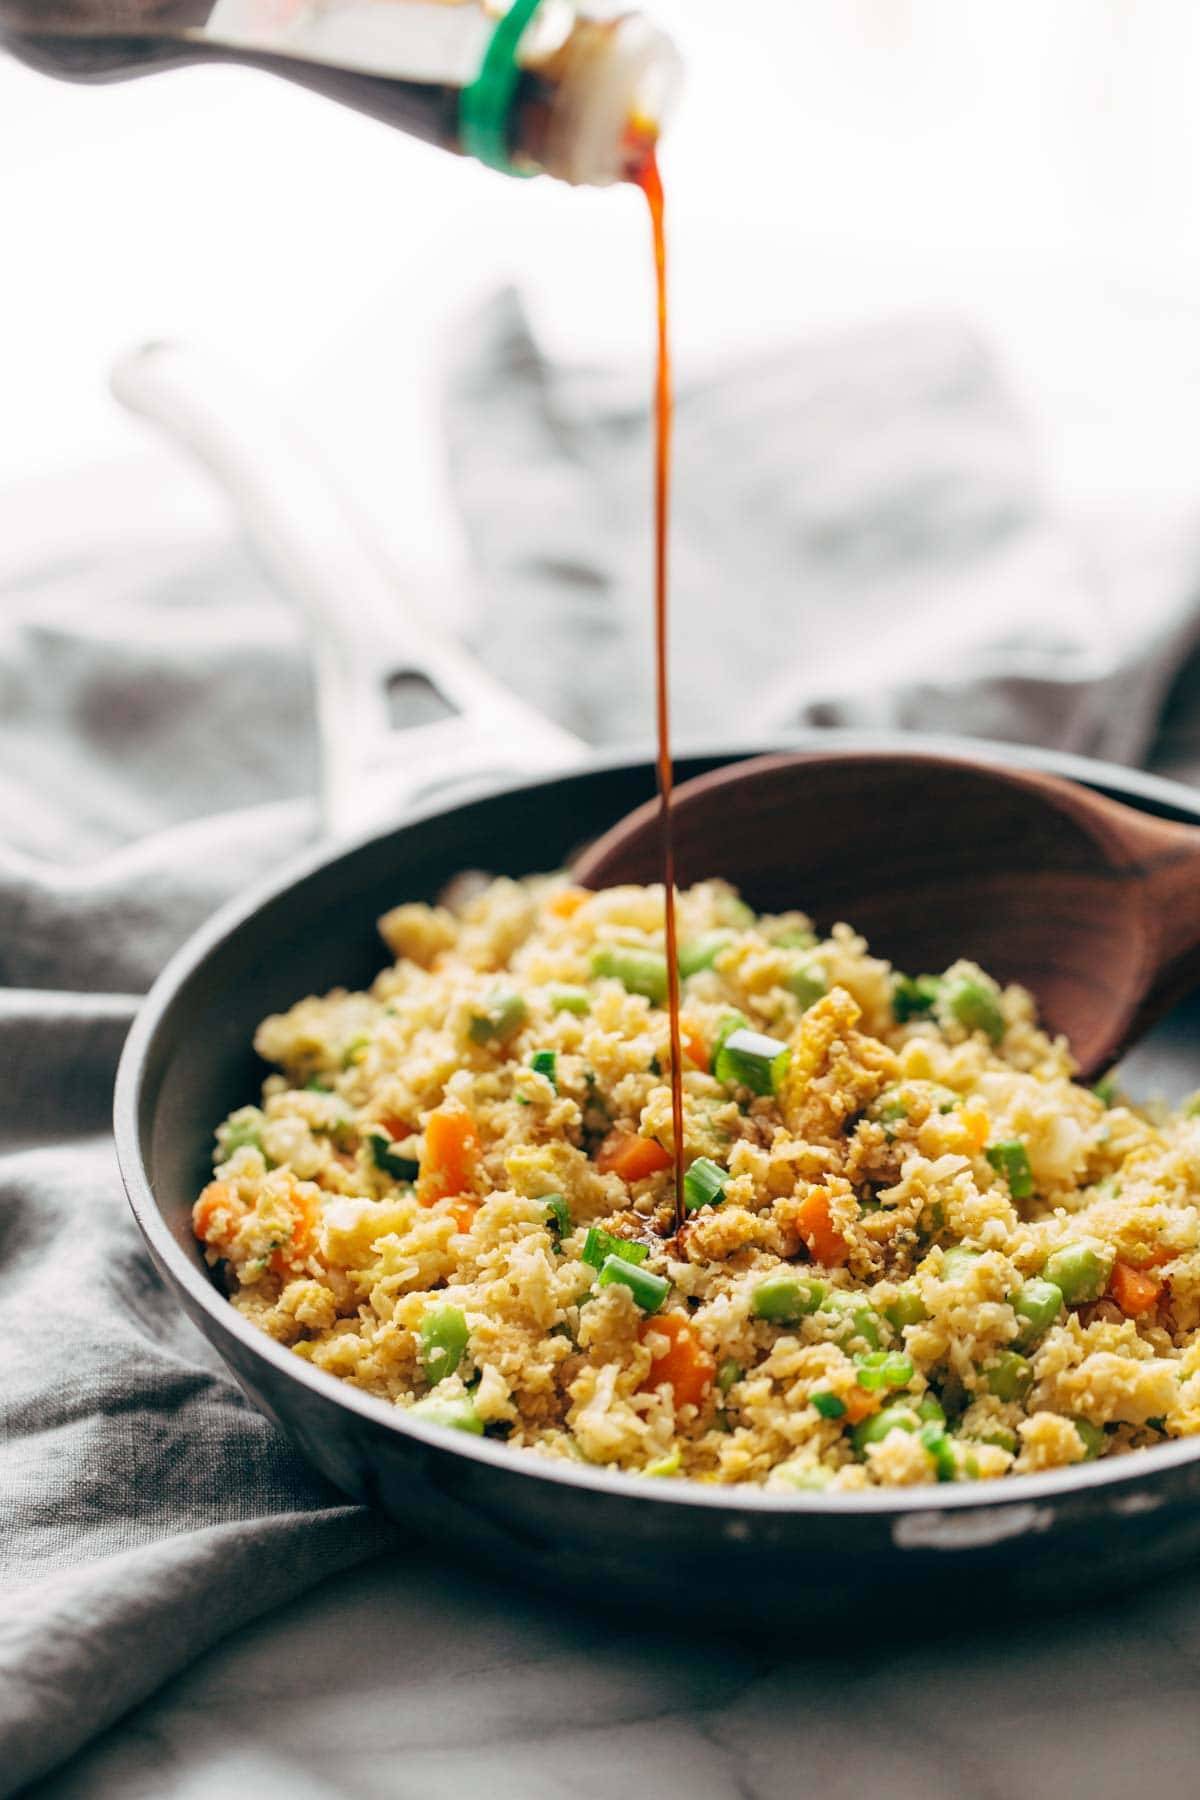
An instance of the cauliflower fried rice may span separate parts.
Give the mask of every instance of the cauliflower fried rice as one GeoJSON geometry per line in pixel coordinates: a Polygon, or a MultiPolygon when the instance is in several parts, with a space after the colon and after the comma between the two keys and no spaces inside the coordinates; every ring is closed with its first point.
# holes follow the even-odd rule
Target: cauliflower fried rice
{"type": "Polygon", "coordinates": [[[1200,1431],[1200,1116],[1159,1117],[1074,1083],[1068,1047],[1040,1030],[1031,997],[963,961],[937,977],[898,975],[844,924],[818,939],[801,913],[756,917],[726,885],[709,881],[679,895],[687,1222],[676,1234],[662,889],[624,887],[591,894],[554,877],[461,885],[443,906],[400,905],[380,922],[394,961],[365,993],[330,992],[262,1022],[255,1047],[273,1068],[258,1105],[240,1108],[218,1128],[215,1176],[194,1207],[194,1227],[237,1310],[312,1365],[429,1420],[539,1454],[666,1478],[830,1491],[1004,1477],[1122,1453],[1200,1431]]]}

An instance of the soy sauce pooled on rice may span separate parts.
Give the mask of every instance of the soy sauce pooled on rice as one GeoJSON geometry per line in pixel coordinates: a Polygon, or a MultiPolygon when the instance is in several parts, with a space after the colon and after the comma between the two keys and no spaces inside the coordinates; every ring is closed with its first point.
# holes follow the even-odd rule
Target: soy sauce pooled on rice
{"type": "Polygon", "coordinates": [[[589,895],[557,878],[493,882],[455,905],[400,905],[380,923],[395,960],[366,993],[331,992],[262,1022],[255,1045],[278,1072],[217,1130],[216,1175],[195,1206],[195,1228],[239,1312],[317,1367],[434,1423],[505,1439],[512,1447],[660,1477],[831,1491],[1008,1476],[1135,1450],[1200,1428],[1200,1116],[1156,1117],[1074,1083],[1068,1048],[1040,1031],[1030,997],[962,961],[938,976],[900,977],[844,924],[818,940],[801,913],[756,918],[729,887],[710,881],[679,895],[686,1221],[675,1231],[663,889],[624,887],[589,895]]]}

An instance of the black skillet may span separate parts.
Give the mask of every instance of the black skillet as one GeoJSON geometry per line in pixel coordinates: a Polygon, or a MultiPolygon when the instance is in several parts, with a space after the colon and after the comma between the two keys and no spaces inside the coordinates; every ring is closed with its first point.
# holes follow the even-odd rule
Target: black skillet
{"type": "MultiPolygon", "coordinates": [[[[246,1324],[213,1284],[190,1230],[190,1207],[209,1174],[213,1127],[232,1108],[256,1098],[264,1070],[250,1047],[257,1022],[312,991],[367,985],[386,960],[374,921],[398,900],[431,898],[463,868],[518,875],[553,868],[653,793],[651,761],[596,757],[508,695],[400,604],[397,586],[361,525],[243,377],[162,345],[125,362],[115,379],[119,397],[188,446],[228,492],[279,587],[301,604],[314,631],[325,764],[325,820],[335,835],[362,829],[381,807],[408,821],[321,854],[224,910],[175,957],[151,992],[126,1045],[116,1086],[115,1142],[132,1207],[158,1269],[254,1403],[278,1423],[337,1486],[490,1568],[605,1602],[792,1628],[871,1596],[872,1618],[886,1622],[885,1599],[927,1589],[916,1618],[977,1616],[980,1598],[1079,1597],[1102,1567],[1104,1588],[1180,1563],[1200,1546],[1200,1439],[1034,1478],[823,1497],[640,1478],[507,1450],[503,1444],[430,1428],[315,1369],[246,1324]],[[438,803],[442,783],[467,782],[480,771],[563,768],[567,773],[517,784],[461,804],[438,803]],[[415,701],[421,724],[389,731],[397,704],[415,701]]],[[[1074,779],[1154,815],[1200,825],[1200,799],[1184,788],[1097,763],[982,744],[905,737],[893,746],[1028,764],[1074,779]]],[[[1196,1004],[1167,1021],[1130,1062],[1130,1086],[1175,1097],[1200,1084],[1196,1004]]],[[[679,759],[680,780],[769,749],[887,749],[889,740],[823,731],[783,742],[728,745],[679,759]]],[[[820,913],[819,900],[801,888],[794,903],[820,913]]]]}

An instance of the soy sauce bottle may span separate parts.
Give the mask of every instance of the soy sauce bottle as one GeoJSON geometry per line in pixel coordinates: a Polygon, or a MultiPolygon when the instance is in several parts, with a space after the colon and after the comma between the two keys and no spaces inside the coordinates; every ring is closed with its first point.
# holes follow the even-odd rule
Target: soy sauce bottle
{"type": "Polygon", "coordinates": [[[565,0],[74,0],[0,0],[0,45],[46,74],[99,83],[201,61],[238,63],[273,72],[433,143],[515,175],[551,174],[573,184],[602,185],[639,178],[677,84],[681,65],[671,41],[643,15],[565,0]]]}

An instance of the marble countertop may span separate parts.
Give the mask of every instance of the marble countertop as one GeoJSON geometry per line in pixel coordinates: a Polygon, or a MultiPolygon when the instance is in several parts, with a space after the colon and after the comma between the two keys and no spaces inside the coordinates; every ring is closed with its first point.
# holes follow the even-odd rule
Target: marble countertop
{"type": "MultiPolygon", "coordinates": [[[[340,1577],[219,1646],[30,1796],[37,1800],[198,1800],[331,1800],[344,1796],[398,1800],[609,1800],[625,1791],[659,1800],[791,1800],[810,1793],[826,1800],[1019,1800],[1052,1795],[1124,1800],[1144,1789],[1158,1800],[1195,1800],[1200,1762],[1200,1574],[1100,1607],[981,1632],[943,1618],[940,1635],[902,1647],[884,1645],[868,1601],[854,1600],[854,1635],[823,1655],[798,1618],[794,1644],[757,1642],[750,1597],[746,1633],[737,1639],[591,1619],[572,1601],[534,1600],[415,1548],[340,1577]]],[[[988,1593],[963,1591],[962,1615],[988,1614],[988,1593]]]]}

